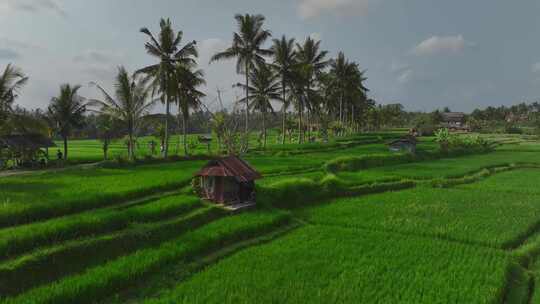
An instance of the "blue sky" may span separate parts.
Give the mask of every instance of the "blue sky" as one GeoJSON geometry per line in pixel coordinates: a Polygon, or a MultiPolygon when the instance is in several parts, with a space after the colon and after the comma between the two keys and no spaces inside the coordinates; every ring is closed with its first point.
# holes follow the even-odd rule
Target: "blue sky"
{"type": "Polygon", "coordinates": [[[449,105],[453,110],[469,111],[477,107],[540,100],[540,17],[540,1],[470,0],[435,1],[431,0],[283,0],[266,1],[248,0],[183,0],[93,0],[0,0],[0,68],[11,62],[23,69],[32,78],[17,102],[29,108],[45,107],[58,90],[59,85],[66,82],[84,84],[83,96],[97,97],[95,90],[87,86],[90,81],[95,81],[110,89],[117,65],[124,65],[131,71],[154,62],[144,51],[145,36],[138,32],[143,25],[157,32],[160,17],[170,17],[175,28],[184,31],[185,41],[197,40],[201,52],[200,64],[207,74],[207,104],[215,106],[216,87],[222,88],[225,103],[230,104],[237,93],[230,87],[240,79],[235,75],[234,62],[208,63],[210,56],[228,45],[235,27],[233,16],[237,13],[260,13],[266,15],[268,27],[276,38],[284,34],[301,41],[310,36],[322,39],[322,46],[334,56],[340,50],[366,70],[372,96],[380,103],[401,102],[407,109],[428,111],[449,105]]]}

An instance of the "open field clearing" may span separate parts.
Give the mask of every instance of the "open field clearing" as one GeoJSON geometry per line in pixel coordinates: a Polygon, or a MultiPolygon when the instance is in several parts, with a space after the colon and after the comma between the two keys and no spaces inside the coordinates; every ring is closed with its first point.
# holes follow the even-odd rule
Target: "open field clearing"
{"type": "Polygon", "coordinates": [[[502,297],[508,266],[507,256],[500,251],[423,238],[315,225],[299,229],[271,243],[247,249],[221,261],[183,283],[173,290],[147,302],[149,303],[348,303],[498,303],[502,297]]]}
{"type": "Polygon", "coordinates": [[[145,204],[123,209],[107,209],[54,219],[0,230],[0,259],[12,256],[39,246],[49,245],[75,238],[125,229],[130,225],[139,222],[148,222],[165,219],[183,214],[201,206],[198,198],[181,195],[174,195],[151,201],[145,204]]]}
{"type": "Polygon", "coordinates": [[[2,178],[0,183],[0,226],[4,226],[33,221],[119,203],[142,196],[155,193],[159,191],[176,189],[189,183],[193,172],[203,164],[200,160],[190,162],[181,162],[153,165],[147,165],[129,168],[118,168],[114,169],[96,168],[81,170],[74,169],[58,172],[2,178]]]}
{"type": "Polygon", "coordinates": [[[464,185],[458,187],[460,188],[474,190],[480,187],[486,190],[496,192],[501,192],[521,194],[531,194],[540,195],[540,168],[535,169],[521,169],[497,174],[476,184],[464,185]]]}
{"type": "MultiPolygon", "coordinates": [[[[0,180],[0,227],[31,222],[34,221],[124,202],[128,200],[166,190],[173,190],[189,184],[193,174],[206,162],[202,161],[180,161],[131,167],[71,169],[62,171],[28,175],[7,177],[0,180]]],[[[321,168],[324,162],[346,153],[365,153],[366,150],[375,149],[389,153],[383,143],[357,146],[341,150],[311,153],[309,157],[301,154],[284,157],[274,157],[270,155],[250,156],[245,158],[263,174],[278,174],[317,169],[321,168]]]]}
{"type": "Polygon", "coordinates": [[[440,177],[457,177],[478,171],[484,168],[506,165],[514,163],[535,163],[540,164],[540,157],[539,153],[531,152],[516,153],[505,151],[497,151],[484,155],[471,155],[453,158],[446,158],[438,160],[419,162],[386,167],[374,168],[370,169],[368,174],[374,175],[379,174],[382,176],[398,176],[403,178],[424,179],[430,179],[440,177]]]}
{"type": "Polygon", "coordinates": [[[195,255],[204,253],[236,241],[255,236],[287,223],[289,219],[288,215],[283,213],[259,211],[259,212],[227,217],[213,222],[193,231],[189,231],[182,235],[179,230],[180,237],[160,244],[156,247],[139,250],[119,258],[111,260],[99,266],[85,270],[84,273],[67,277],[54,283],[33,289],[17,297],[5,299],[4,303],[71,303],[75,302],[82,303],[90,303],[129,286],[167,264],[189,258],[195,255]]]}
{"type": "Polygon", "coordinates": [[[530,295],[529,280],[540,252],[540,192],[536,191],[540,170],[509,167],[512,171],[493,170],[463,184],[450,182],[447,189],[434,188],[430,180],[443,182],[495,167],[518,163],[540,164],[540,154],[527,150],[518,152],[502,149],[487,153],[438,158],[437,145],[431,138],[422,140],[418,147],[421,154],[437,158],[432,160],[413,159],[414,163],[399,163],[408,160],[403,154],[392,154],[380,139],[365,135],[318,147],[311,144],[251,152],[244,158],[266,177],[257,182],[259,208],[235,215],[201,200],[192,193],[191,178],[206,162],[202,160],[170,162],[131,166],[94,167],[0,178],[0,196],[3,202],[0,216],[0,303],[254,303],[290,302],[383,303],[523,303],[530,295]],[[325,170],[327,162],[350,156],[372,157],[375,161],[363,169],[330,173],[325,170]],[[282,292],[262,292],[274,288],[282,292]]]}
{"type": "Polygon", "coordinates": [[[535,195],[495,192],[488,189],[476,188],[472,190],[436,189],[420,187],[415,189],[398,192],[378,194],[366,197],[341,199],[312,208],[306,208],[298,212],[300,216],[310,222],[323,224],[362,228],[410,234],[424,235],[463,242],[496,247],[508,247],[517,245],[539,225],[540,211],[540,197],[535,195]]]}

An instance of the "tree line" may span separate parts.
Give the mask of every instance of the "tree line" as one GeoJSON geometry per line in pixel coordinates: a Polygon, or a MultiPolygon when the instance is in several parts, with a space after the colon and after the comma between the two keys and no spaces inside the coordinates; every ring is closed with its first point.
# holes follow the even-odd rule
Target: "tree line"
{"type": "Polygon", "coordinates": [[[245,91],[232,113],[222,109],[216,112],[210,111],[203,102],[205,94],[200,88],[205,85],[204,72],[198,68],[198,50],[196,41],[183,42],[183,32],[175,29],[169,19],[161,19],[158,33],[154,34],[146,27],[139,31],[148,38],[144,48],[148,55],[155,59],[154,64],[139,69],[131,73],[120,65],[115,79],[112,92],[108,92],[100,83],[91,82],[90,86],[100,93],[101,98],[91,99],[80,96],[81,85],[62,84],[56,97],[52,98],[46,110],[30,112],[13,105],[22,88],[28,81],[28,77],[10,63],[4,71],[0,80],[0,132],[7,133],[28,132],[29,121],[48,130],[48,135],[61,138],[64,144],[64,157],[68,158],[68,140],[83,129],[103,139],[104,145],[114,138],[125,136],[129,159],[135,158],[136,139],[141,133],[160,132],[163,143],[163,158],[168,156],[171,130],[182,129],[184,154],[189,154],[186,136],[190,131],[213,130],[219,142],[230,152],[235,149],[245,153],[249,148],[249,136],[255,126],[260,129],[263,146],[266,146],[268,128],[280,129],[280,140],[283,144],[294,135],[298,143],[314,140],[316,136],[326,139],[330,130],[338,136],[370,127],[377,128],[387,124],[404,110],[401,105],[379,105],[368,97],[369,89],[365,87],[366,72],[360,68],[359,64],[347,58],[343,52],[339,52],[336,58],[330,58],[328,51],[322,49],[321,42],[310,37],[302,41],[284,35],[275,39],[265,25],[265,17],[261,15],[239,14],[234,17],[237,27],[229,47],[213,55],[210,62],[215,65],[218,61],[236,59],[236,72],[243,76],[243,82],[233,85],[245,91]],[[165,115],[149,114],[157,102],[165,105],[165,115]],[[195,128],[189,126],[194,115],[207,121],[206,125],[199,120],[195,128]],[[176,107],[178,116],[171,115],[171,107],[176,107]],[[20,121],[19,116],[25,116],[25,124],[20,121]],[[161,120],[160,126],[155,124],[156,120],[161,120]],[[239,126],[241,116],[243,126],[239,126]]]}

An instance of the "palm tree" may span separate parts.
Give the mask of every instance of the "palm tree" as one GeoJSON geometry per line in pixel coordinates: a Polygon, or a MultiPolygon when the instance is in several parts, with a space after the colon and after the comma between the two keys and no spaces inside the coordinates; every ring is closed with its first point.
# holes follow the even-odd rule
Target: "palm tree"
{"type": "Polygon", "coordinates": [[[249,134],[249,94],[248,90],[249,84],[249,73],[253,68],[255,63],[260,63],[265,61],[263,56],[269,56],[272,54],[271,50],[265,49],[262,46],[271,35],[270,31],[263,29],[265,17],[261,15],[254,15],[246,14],[244,15],[238,14],[234,16],[238,25],[238,33],[233,33],[233,41],[231,46],[225,50],[216,54],[212,57],[210,62],[227,59],[237,58],[237,63],[236,67],[237,73],[245,75],[245,88],[246,96],[244,99],[246,104],[245,113],[245,128],[244,149],[248,150],[249,134]]]}
{"type": "Polygon", "coordinates": [[[64,146],[64,159],[68,159],[68,138],[74,129],[83,127],[83,115],[86,110],[85,98],[78,95],[78,92],[82,86],[78,85],[72,86],[69,84],[64,84],[60,86],[60,91],[59,96],[52,98],[48,109],[49,118],[54,124],[56,130],[63,140],[64,146]]]}
{"type": "Polygon", "coordinates": [[[94,99],[89,101],[88,105],[99,108],[95,112],[112,117],[126,125],[128,136],[128,156],[130,160],[134,160],[134,151],[135,145],[134,138],[144,116],[148,114],[150,110],[155,104],[155,100],[149,100],[150,91],[146,80],[136,75],[130,76],[124,67],[119,67],[114,86],[115,87],[114,98],[104,89],[98,84],[94,82],[90,83],[97,88],[103,96],[103,100],[94,99]]]}
{"type": "Polygon", "coordinates": [[[344,52],[339,52],[338,57],[334,60],[332,60],[330,64],[331,68],[330,69],[330,73],[334,75],[335,87],[337,88],[339,96],[339,121],[343,124],[343,106],[345,90],[347,79],[351,70],[351,65],[345,57],[344,52]]]}
{"type": "Polygon", "coordinates": [[[286,130],[286,111],[289,105],[286,96],[288,84],[292,79],[293,70],[296,64],[296,53],[294,48],[295,40],[293,39],[287,39],[284,34],[281,39],[274,39],[272,48],[271,49],[273,53],[273,59],[272,68],[281,76],[282,98],[283,107],[282,105],[282,144],[285,144],[286,130]]]}
{"type": "Polygon", "coordinates": [[[19,91],[28,81],[28,77],[26,77],[20,69],[10,64],[8,64],[4,71],[0,76],[0,122],[4,122],[13,102],[18,96],[19,91]]]}
{"type": "Polygon", "coordinates": [[[298,121],[297,125],[298,129],[298,143],[303,143],[304,139],[304,130],[303,117],[304,109],[308,106],[307,103],[309,93],[308,91],[309,75],[311,74],[308,66],[301,64],[295,66],[292,74],[290,86],[290,92],[296,107],[298,114],[298,121]]]}
{"type": "Polygon", "coordinates": [[[176,84],[176,94],[178,109],[178,115],[182,116],[183,132],[183,138],[184,152],[186,156],[188,155],[187,136],[187,127],[189,116],[189,110],[199,108],[201,98],[206,96],[204,93],[198,90],[199,86],[206,84],[204,78],[204,74],[202,70],[194,70],[193,65],[177,65],[175,69],[175,75],[174,79],[176,84]]]}
{"type": "Polygon", "coordinates": [[[354,115],[356,107],[367,100],[367,93],[369,90],[365,87],[363,82],[368,79],[364,76],[365,72],[360,70],[357,63],[347,60],[343,52],[339,52],[338,57],[330,62],[330,74],[332,77],[333,85],[339,100],[339,123],[344,124],[346,120],[345,112],[350,112],[351,116],[351,126],[354,127],[354,115]],[[350,111],[348,110],[350,105],[350,111]]]}
{"type": "Polygon", "coordinates": [[[168,151],[169,133],[168,122],[170,114],[170,104],[174,99],[176,86],[172,80],[175,73],[175,66],[179,64],[192,64],[195,62],[194,58],[198,56],[196,48],[196,41],[193,41],[181,47],[181,43],[183,35],[182,31],[175,32],[169,19],[161,19],[160,26],[160,32],[157,40],[147,28],[142,28],[140,31],[148,36],[150,41],[145,44],[146,52],[160,61],[156,64],[139,69],[136,73],[144,73],[149,78],[153,79],[152,84],[152,96],[159,92],[161,101],[166,105],[165,132],[165,143],[163,156],[168,157],[168,151]]]}
{"type": "MultiPolygon", "coordinates": [[[[263,148],[266,148],[267,139],[266,120],[266,115],[268,112],[275,113],[271,104],[271,100],[281,100],[281,90],[280,77],[278,74],[274,74],[268,65],[264,64],[260,64],[249,73],[249,80],[251,81],[251,85],[246,88],[252,98],[249,105],[250,109],[259,111],[262,115],[263,138],[264,138],[263,148]]],[[[239,101],[241,102],[245,102],[245,98],[239,101]]],[[[244,85],[238,84],[243,87],[244,85]]]]}
{"type": "MultiPolygon", "coordinates": [[[[308,115],[307,120],[309,125],[312,103],[314,98],[312,97],[313,87],[316,77],[329,63],[325,58],[329,52],[320,49],[321,40],[316,41],[309,36],[302,45],[297,43],[297,50],[298,56],[297,56],[299,63],[305,66],[304,67],[307,79],[306,90],[307,93],[306,98],[306,105],[308,115]]],[[[309,132],[310,128],[308,128],[308,136],[309,132]]]]}

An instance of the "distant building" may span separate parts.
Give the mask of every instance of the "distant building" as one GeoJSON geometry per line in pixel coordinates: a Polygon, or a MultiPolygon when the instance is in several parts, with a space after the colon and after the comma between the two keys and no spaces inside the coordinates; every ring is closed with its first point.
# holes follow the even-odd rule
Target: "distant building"
{"type": "Polygon", "coordinates": [[[406,136],[401,138],[393,141],[388,144],[389,148],[390,151],[395,152],[408,152],[414,154],[416,153],[416,150],[417,140],[415,136],[408,135],[406,136]]]}
{"type": "Polygon", "coordinates": [[[442,120],[441,127],[446,128],[447,128],[452,131],[469,131],[469,127],[466,124],[465,118],[465,114],[461,112],[443,112],[442,114],[441,112],[442,120]]]}
{"type": "Polygon", "coordinates": [[[208,162],[199,172],[195,174],[195,178],[199,178],[200,192],[200,196],[205,199],[218,203],[227,205],[246,206],[255,204],[255,180],[262,178],[261,174],[256,171],[245,161],[235,156],[229,156],[208,162]]]}
{"type": "Polygon", "coordinates": [[[506,115],[505,120],[508,123],[512,123],[525,122],[529,120],[529,115],[527,114],[522,114],[520,115],[512,113],[508,113],[510,114],[506,115]]]}

